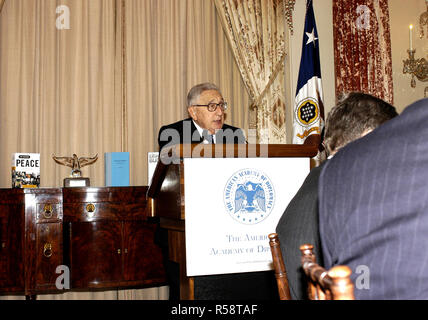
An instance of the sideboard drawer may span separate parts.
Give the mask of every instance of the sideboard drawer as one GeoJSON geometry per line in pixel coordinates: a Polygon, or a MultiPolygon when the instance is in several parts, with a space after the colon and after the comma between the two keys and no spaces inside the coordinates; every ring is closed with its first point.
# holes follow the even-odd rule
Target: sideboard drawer
{"type": "Polygon", "coordinates": [[[62,219],[62,206],[58,203],[46,202],[44,203],[37,203],[36,208],[36,222],[54,222],[61,221],[62,219]]]}
{"type": "Polygon", "coordinates": [[[138,202],[130,203],[108,202],[94,202],[72,203],[64,204],[64,211],[65,221],[70,222],[91,222],[99,220],[110,220],[114,221],[133,220],[145,220],[147,217],[147,205],[145,201],[140,201],[138,202]]]}
{"type": "Polygon", "coordinates": [[[147,187],[119,187],[97,188],[64,188],[63,193],[63,207],[64,221],[71,222],[92,222],[102,220],[120,221],[129,220],[145,220],[149,215],[148,203],[146,197],[147,187]]]}

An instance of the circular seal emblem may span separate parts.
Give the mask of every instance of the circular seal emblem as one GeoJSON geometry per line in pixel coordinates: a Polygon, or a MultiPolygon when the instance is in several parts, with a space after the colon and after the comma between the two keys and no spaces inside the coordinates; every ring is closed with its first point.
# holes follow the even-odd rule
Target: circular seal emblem
{"type": "Polygon", "coordinates": [[[275,191],[272,183],[269,177],[264,173],[256,169],[243,169],[233,174],[228,180],[225,186],[223,196],[225,208],[231,217],[242,224],[256,224],[266,219],[271,212],[273,208],[275,200],[275,191]]]}
{"type": "Polygon", "coordinates": [[[320,112],[319,111],[319,106],[317,100],[313,98],[307,98],[299,102],[297,109],[296,107],[296,117],[299,123],[304,126],[307,126],[318,120],[320,112]]]}

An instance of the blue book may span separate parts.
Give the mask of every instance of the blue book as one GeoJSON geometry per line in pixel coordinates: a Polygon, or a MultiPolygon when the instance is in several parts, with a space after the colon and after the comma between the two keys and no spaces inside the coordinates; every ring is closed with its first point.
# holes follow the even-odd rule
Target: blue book
{"type": "Polygon", "coordinates": [[[129,152],[105,152],[105,186],[129,186],[129,152]]]}

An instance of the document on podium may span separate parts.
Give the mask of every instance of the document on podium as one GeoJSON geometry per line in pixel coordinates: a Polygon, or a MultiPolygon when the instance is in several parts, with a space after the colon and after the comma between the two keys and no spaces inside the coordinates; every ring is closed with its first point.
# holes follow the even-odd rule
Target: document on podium
{"type": "Polygon", "coordinates": [[[275,231],[277,224],[285,209],[300,187],[310,170],[310,163],[308,158],[185,158],[184,162],[185,196],[185,215],[187,276],[192,276],[263,271],[273,269],[268,235],[275,231]]]}

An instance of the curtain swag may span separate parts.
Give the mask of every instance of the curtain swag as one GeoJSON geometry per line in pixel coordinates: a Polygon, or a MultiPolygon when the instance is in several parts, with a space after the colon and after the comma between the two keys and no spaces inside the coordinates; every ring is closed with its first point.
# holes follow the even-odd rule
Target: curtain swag
{"type": "Polygon", "coordinates": [[[252,100],[250,111],[256,112],[256,123],[250,123],[250,128],[257,129],[257,139],[259,143],[285,143],[286,136],[285,132],[284,63],[286,52],[285,30],[287,22],[286,13],[290,6],[288,0],[213,0],[233,52],[244,82],[252,100]]]}

